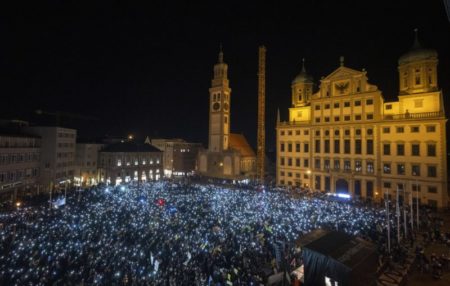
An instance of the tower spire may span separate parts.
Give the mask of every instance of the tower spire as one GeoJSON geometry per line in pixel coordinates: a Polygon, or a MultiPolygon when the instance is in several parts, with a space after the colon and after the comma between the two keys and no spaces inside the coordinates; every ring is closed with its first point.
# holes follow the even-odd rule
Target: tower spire
{"type": "Polygon", "coordinates": [[[306,73],[305,64],[305,58],[302,58],[302,68],[301,72],[304,73],[306,73]]]}
{"type": "Polygon", "coordinates": [[[344,56],[340,56],[340,65],[341,67],[344,66],[344,56]]]}
{"type": "Polygon", "coordinates": [[[421,46],[418,39],[418,28],[415,28],[414,31],[414,43],[412,48],[414,49],[418,49],[422,47],[421,46]]]}
{"type": "Polygon", "coordinates": [[[277,112],[277,123],[278,123],[282,122],[280,120],[280,110],[278,107],[277,112]]]}
{"type": "Polygon", "coordinates": [[[222,43],[220,43],[219,52],[218,61],[219,63],[223,63],[223,52],[222,43]]]}

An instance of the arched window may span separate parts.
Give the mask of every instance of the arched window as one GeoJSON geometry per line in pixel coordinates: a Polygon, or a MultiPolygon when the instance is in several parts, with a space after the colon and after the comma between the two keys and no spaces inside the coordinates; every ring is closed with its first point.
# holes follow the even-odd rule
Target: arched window
{"type": "Polygon", "coordinates": [[[416,85],[420,85],[421,83],[420,69],[416,69],[415,72],[415,83],[416,85]]]}

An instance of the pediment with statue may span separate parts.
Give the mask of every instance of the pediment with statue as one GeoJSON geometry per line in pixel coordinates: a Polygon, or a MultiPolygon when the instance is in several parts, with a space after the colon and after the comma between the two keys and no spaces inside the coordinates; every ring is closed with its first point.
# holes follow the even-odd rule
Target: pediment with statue
{"type": "Polygon", "coordinates": [[[377,87],[368,83],[368,81],[365,70],[361,71],[355,70],[342,65],[327,76],[321,79],[320,90],[312,97],[318,98],[338,96],[342,96],[361,93],[367,92],[378,91],[377,87]]]}

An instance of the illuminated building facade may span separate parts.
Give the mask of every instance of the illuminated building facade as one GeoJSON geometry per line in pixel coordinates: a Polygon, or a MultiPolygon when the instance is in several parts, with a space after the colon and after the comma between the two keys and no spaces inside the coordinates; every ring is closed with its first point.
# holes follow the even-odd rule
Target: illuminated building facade
{"type": "Polygon", "coordinates": [[[214,76],[209,91],[210,95],[209,102],[209,138],[208,149],[199,152],[198,161],[198,170],[200,174],[209,177],[229,179],[241,179],[253,177],[255,175],[256,161],[256,156],[243,135],[235,134],[230,134],[230,114],[231,92],[227,75],[228,70],[228,66],[223,60],[223,51],[219,52],[218,63],[214,65],[214,76]]]}
{"type": "Polygon", "coordinates": [[[446,147],[446,121],[442,91],[439,90],[437,72],[438,58],[437,51],[421,48],[416,36],[413,47],[398,60],[399,82],[398,101],[386,102],[377,86],[370,84],[365,71],[358,71],[344,66],[343,57],[339,67],[328,76],[321,79],[319,90],[313,93],[313,79],[307,74],[303,65],[302,72],[292,81],[292,106],[289,110],[289,120],[284,122],[277,120],[277,185],[307,187],[320,191],[346,193],[358,197],[380,200],[386,194],[394,198],[399,189],[400,199],[411,200],[439,208],[448,206],[446,147]]]}
{"type": "Polygon", "coordinates": [[[95,185],[99,182],[98,165],[98,160],[99,152],[104,145],[105,144],[91,143],[85,143],[77,142],[76,146],[75,175],[74,179],[76,184],[80,186],[88,186],[95,185]]]}
{"type": "Polygon", "coordinates": [[[198,153],[202,147],[200,143],[193,143],[187,142],[182,139],[152,139],[151,144],[156,147],[160,150],[164,152],[163,158],[164,174],[167,177],[177,177],[184,176],[193,175],[196,169],[196,164],[198,153]]]}
{"type": "Polygon", "coordinates": [[[74,179],[75,159],[76,141],[77,131],[74,129],[51,126],[24,127],[25,132],[41,137],[40,173],[39,181],[45,191],[49,191],[51,189],[62,189],[72,184],[74,179]]]}
{"type": "Polygon", "coordinates": [[[40,137],[21,133],[9,132],[0,131],[0,201],[10,200],[14,203],[18,196],[31,192],[36,192],[38,187],[39,169],[40,145],[41,141],[40,137]]]}
{"type": "Polygon", "coordinates": [[[107,146],[100,151],[99,156],[99,163],[100,181],[106,183],[115,185],[132,181],[152,181],[161,179],[163,175],[163,166],[162,161],[163,152],[151,145],[147,144],[137,144],[131,141],[124,141],[107,146]]]}

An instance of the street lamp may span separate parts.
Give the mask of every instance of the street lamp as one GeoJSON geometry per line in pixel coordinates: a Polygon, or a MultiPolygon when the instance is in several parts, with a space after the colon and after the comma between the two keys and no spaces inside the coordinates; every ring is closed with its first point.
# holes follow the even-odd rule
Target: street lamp
{"type": "Polygon", "coordinates": [[[308,169],[306,173],[308,174],[309,184],[309,188],[311,191],[312,187],[312,182],[311,173],[312,173],[310,169],[308,169]]]}

